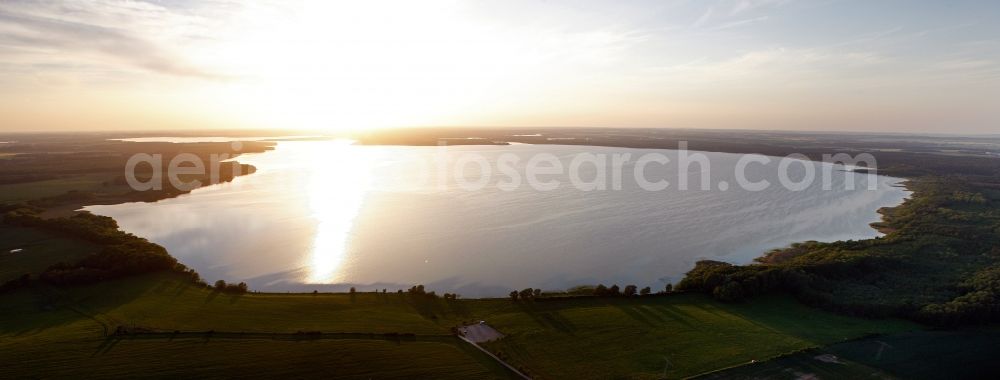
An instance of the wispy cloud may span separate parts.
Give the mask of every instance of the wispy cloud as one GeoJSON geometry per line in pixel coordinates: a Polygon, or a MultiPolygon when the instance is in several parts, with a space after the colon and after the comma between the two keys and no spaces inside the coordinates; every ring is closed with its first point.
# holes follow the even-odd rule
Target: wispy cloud
{"type": "Polygon", "coordinates": [[[706,10],[694,23],[692,26],[696,28],[702,27],[707,21],[711,18],[714,11],[714,7],[710,7],[706,9],[706,10]]]}
{"type": "Polygon", "coordinates": [[[737,28],[749,25],[754,24],[768,20],[768,16],[761,16],[748,19],[744,19],[725,23],[712,29],[715,30],[724,30],[737,28]]]}
{"type": "Polygon", "coordinates": [[[865,80],[877,75],[877,69],[892,61],[873,52],[842,51],[819,49],[803,49],[773,48],[750,51],[730,58],[715,60],[700,58],[692,62],[663,67],[658,71],[663,79],[670,82],[697,85],[706,85],[712,83],[767,83],[771,88],[790,83],[805,83],[811,86],[830,85],[830,80],[841,81],[865,80]],[[829,77],[832,72],[839,74],[836,78],[829,77]]]}
{"type": "Polygon", "coordinates": [[[793,0],[739,0],[732,8],[730,14],[735,15],[749,12],[765,8],[781,6],[789,3],[793,0]]]}
{"type": "Polygon", "coordinates": [[[156,20],[162,17],[162,9],[126,3],[109,6],[96,10],[67,3],[61,6],[11,7],[7,10],[0,10],[0,57],[28,65],[53,64],[71,64],[80,65],[88,62],[114,65],[124,69],[133,68],[168,75],[216,79],[225,79],[224,75],[215,73],[190,63],[161,42],[149,38],[143,32],[154,25],[138,28],[136,24],[146,20],[156,20]],[[111,26],[116,23],[126,27],[122,28],[111,26]]]}
{"type": "Polygon", "coordinates": [[[741,0],[734,2],[723,2],[710,5],[705,10],[695,21],[692,25],[693,28],[703,28],[711,23],[718,24],[710,29],[717,30],[722,30],[735,28],[761,22],[766,20],[770,17],[766,15],[754,16],[754,13],[758,14],[763,13],[757,11],[778,7],[789,3],[793,0],[741,0]]]}

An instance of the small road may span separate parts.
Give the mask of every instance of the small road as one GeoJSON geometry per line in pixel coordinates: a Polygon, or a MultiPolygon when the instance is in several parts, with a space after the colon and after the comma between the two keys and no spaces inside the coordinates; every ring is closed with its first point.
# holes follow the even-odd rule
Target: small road
{"type": "Polygon", "coordinates": [[[482,322],[477,324],[463,326],[458,329],[459,333],[458,338],[472,345],[479,350],[492,358],[523,379],[529,380],[532,379],[478,344],[477,343],[491,341],[502,338],[504,335],[495,329],[482,322]]]}
{"type": "Polygon", "coordinates": [[[504,335],[490,326],[482,323],[475,324],[464,326],[458,328],[459,335],[464,337],[473,342],[478,343],[491,341],[503,338],[504,335]]]}

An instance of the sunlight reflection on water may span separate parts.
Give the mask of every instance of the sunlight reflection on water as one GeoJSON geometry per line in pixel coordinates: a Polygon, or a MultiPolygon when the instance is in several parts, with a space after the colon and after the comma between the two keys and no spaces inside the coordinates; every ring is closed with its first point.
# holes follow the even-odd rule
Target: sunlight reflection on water
{"type": "Polygon", "coordinates": [[[343,281],[344,277],[337,272],[345,258],[345,253],[354,221],[360,211],[371,181],[372,162],[378,159],[379,150],[372,150],[361,152],[349,149],[351,141],[335,141],[330,143],[316,144],[307,148],[311,150],[313,168],[309,182],[308,191],[309,206],[317,223],[317,228],[311,254],[311,263],[306,283],[331,283],[343,281]]]}

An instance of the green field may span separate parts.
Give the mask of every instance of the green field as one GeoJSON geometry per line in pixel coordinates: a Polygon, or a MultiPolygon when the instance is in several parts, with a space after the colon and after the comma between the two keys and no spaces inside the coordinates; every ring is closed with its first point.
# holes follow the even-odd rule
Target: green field
{"type": "Polygon", "coordinates": [[[9,363],[0,370],[0,378],[27,375],[64,377],[82,369],[111,378],[146,373],[180,375],[267,375],[323,372],[340,377],[379,378],[412,377],[434,373],[433,377],[504,377],[510,375],[486,356],[448,336],[451,328],[465,321],[485,320],[508,336],[487,346],[537,378],[599,378],[622,375],[640,378],[662,377],[668,359],[667,377],[684,377],[872,333],[896,332],[919,328],[911,323],[893,320],[871,321],[834,315],[804,307],[787,298],[773,297],[742,305],[723,304],[696,294],[626,299],[587,298],[515,304],[505,299],[447,301],[392,293],[326,294],[263,294],[229,295],[190,285],[174,275],[151,275],[72,289],[39,286],[0,296],[7,312],[0,315],[0,362],[9,363]],[[279,338],[301,331],[372,333],[371,339],[342,339],[326,333],[323,339],[299,341],[279,338]],[[145,338],[104,338],[105,333],[120,327],[169,333],[145,338]],[[416,333],[414,341],[384,340],[384,333],[416,333]]]}
{"type": "Polygon", "coordinates": [[[360,379],[381,378],[508,378],[497,365],[479,358],[457,343],[417,342],[398,343],[376,340],[348,340],[287,341],[259,339],[234,340],[230,339],[186,339],[156,340],[136,339],[106,340],[82,337],[75,340],[55,342],[19,341],[2,345],[4,363],[14,363],[0,368],[0,378],[44,377],[68,378],[85,374],[89,377],[108,378],[171,378],[186,377],[209,378],[274,378],[278,376],[299,377],[356,378],[360,379]]]}
{"type": "Polygon", "coordinates": [[[1000,353],[1000,331],[978,328],[974,329],[947,331],[917,331],[873,338],[839,344],[826,348],[830,353],[854,362],[882,369],[901,378],[912,379],[929,379],[947,377],[959,379],[982,378],[994,378],[1000,371],[1000,363],[996,359],[1000,353]]]}
{"type": "Polygon", "coordinates": [[[772,360],[717,372],[703,378],[708,379],[794,379],[810,376],[825,378],[897,377],[907,379],[935,379],[946,378],[965,379],[994,378],[1000,371],[1000,363],[994,359],[1000,354],[1000,347],[996,344],[1000,339],[1000,331],[980,328],[966,330],[944,331],[918,331],[878,336],[835,344],[819,349],[808,350],[772,360]]]}
{"type": "Polygon", "coordinates": [[[324,374],[341,378],[506,378],[510,375],[494,361],[448,334],[448,329],[425,319],[394,293],[389,297],[334,295],[224,295],[188,285],[173,275],[154,275],[68,290],[41,286],[22,290],[0,297],[5,310],[0,319],[0,378],[30,377],[68,377],[83,373],[104,377],[169,376],[230,377],[273,377],[279,375],[324,374]],[[333,339],[303,340],[285,339],[289,333],[273,338],[257,336],[238,337],[204,334],[205,330],[292,333],[303,330],[370,332],[415,332],[422,335],[414,341],[389,341],[375,334],[369,339],[333,339]],[[105,337],[119,326],[150,328],[166,331],[179,330],[198,333],[167,338],[105,337]]]}
{"type": "Polygon", "coordinates": [[[70,191],[95,191],[105,187],[103,183],[109,179],[106,175],[84,175],[71,177],[22,183],[0,185],[0,203],[9,202],[18,202],[60,195],[70,191]]]}
{"type": "Polygon", "coordinates": [[[624,374],[642,378],[685,377],[756,360],[762,360],[800,349],[824,345],[870,333],[900,331],[918,328],[911,323],[894,320],[871,321],[835,315],[808,308],[784,297],[768,297],[749,304],[722,304],[701,295],[690,294],[665,297],[622,299],[593,299],[574,301],[544,302],[498,311],[487,315],[491,324],[510,336],[490,346],[501,351],[515,363],[521,363],[535,373],[557,378],[613,377],[624,374]]]}
{"type": "Polygon", "coordinates": [[[696,378],[702,380],[755,379],[796,380],[808,378],[825,379],[857,379],[866,378],[881,379],[894,378],[891,374],[876,368],[869,367],[865,365],[834,356],[828,352],[821,349],[811,349],[763,362],[754,363],[734,368],[711,373],[696,378]]]}
{"type": "Polygon", "coordinates": [[[88,254],[99,249],[96,245],[74,239],[60,237],[54,234],[30,228],[13,227],[0,225],[0,284],[27,273],[35,276],[51,265],[61,262],[72,263],[78,261],[88,254]],[[10,251],[21,248],[21,251],[14,253],[10,251]]]}

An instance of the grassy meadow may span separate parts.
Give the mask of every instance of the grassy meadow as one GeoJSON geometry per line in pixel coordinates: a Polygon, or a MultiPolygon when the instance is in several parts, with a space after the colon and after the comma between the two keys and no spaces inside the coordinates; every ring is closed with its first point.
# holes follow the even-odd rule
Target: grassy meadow
{"type": "Polygon", "coordinates": [[[864,320],[826,313],[803,306],[790,298],[776,296],[745,304],[723,304],[697,294],[681,294],[667,297],[586,299],[536,303],[503,308],[489,314],[488,322],[510,336],[489,346],[499,351],[513,363],[520,363],[546,378],[603,378],[626,374],[638,378],[685,377],[756,360],[764,360],[803,348],[820,346],[872,333],[890,333],[918,328],[915,324],[896,320],[864,320]]]}
{"type": "MultiPolygon", "coordinates": [[[[78,175],[40,181],[0,185],[0,203],[5,202],[17,202],[61,195],[71,191],[99,191],[107,189],[104,183],[108,178],[103,175],[78,175]]],[[[116,190],[123,191],[128,189],[121,187],[116,187],[116,190]]]]}
{"type": "Polygon", "coordinates": [[[945,331],[917,331],[871,337],[834,344],[823,348],[808,350],[772,360],[717,372],[703,377],[707,379],[797,379],[807,376],[836,379],[843,378],[882,377],[895,377],[907,379],[938,379],[946,376],[957,379],[978,379],[995,378],[995,374],[1000,372],[1000,363],[995,360],[1000,351],[996,343],[1000,337],[1000,330],[989,327],[945,331]]]}
{"type": "Polygon", "coordinates": [[[204,375],[259,377],[320,371],[344,378],[390,378],[428,376],[439,378],[504,378],[512,375],[483,354],[450,336],[451,328],[465,322],[485,320],[508,336],[485,346],[535,378],[602,378],[623,375],[636,378],[685,377],[873,333],[890,333],[919,329],[918,325],[896,320],[873,321],[840,316],[811,309],[784,297],[772,297],[749,304],[722,304],[706,296],[691,294],[638,298],[582,298],[516,303],[503,299],[446,300],[393,293],[322,294],[258,294],[230,295],[195,286],[175,275],[160,273],[69,289],[38,285],[0,296],[7,312],[0,314],[0,362],[9,363],[0,369],[0,377],[65,377],[81,371],[107,377],[127,377],[146,373],[154,377],[204,375]],[[151,335],[106,336],[122,326],[135,331],[167,333],[151,335]],[[323,331],[322,339],[295,339],[297,332],[323,331]],[[386,333],[414,334],[412,339],[388,339],[386,333]],[[345,338],[331,333],[363,333],[345,338]]]}

